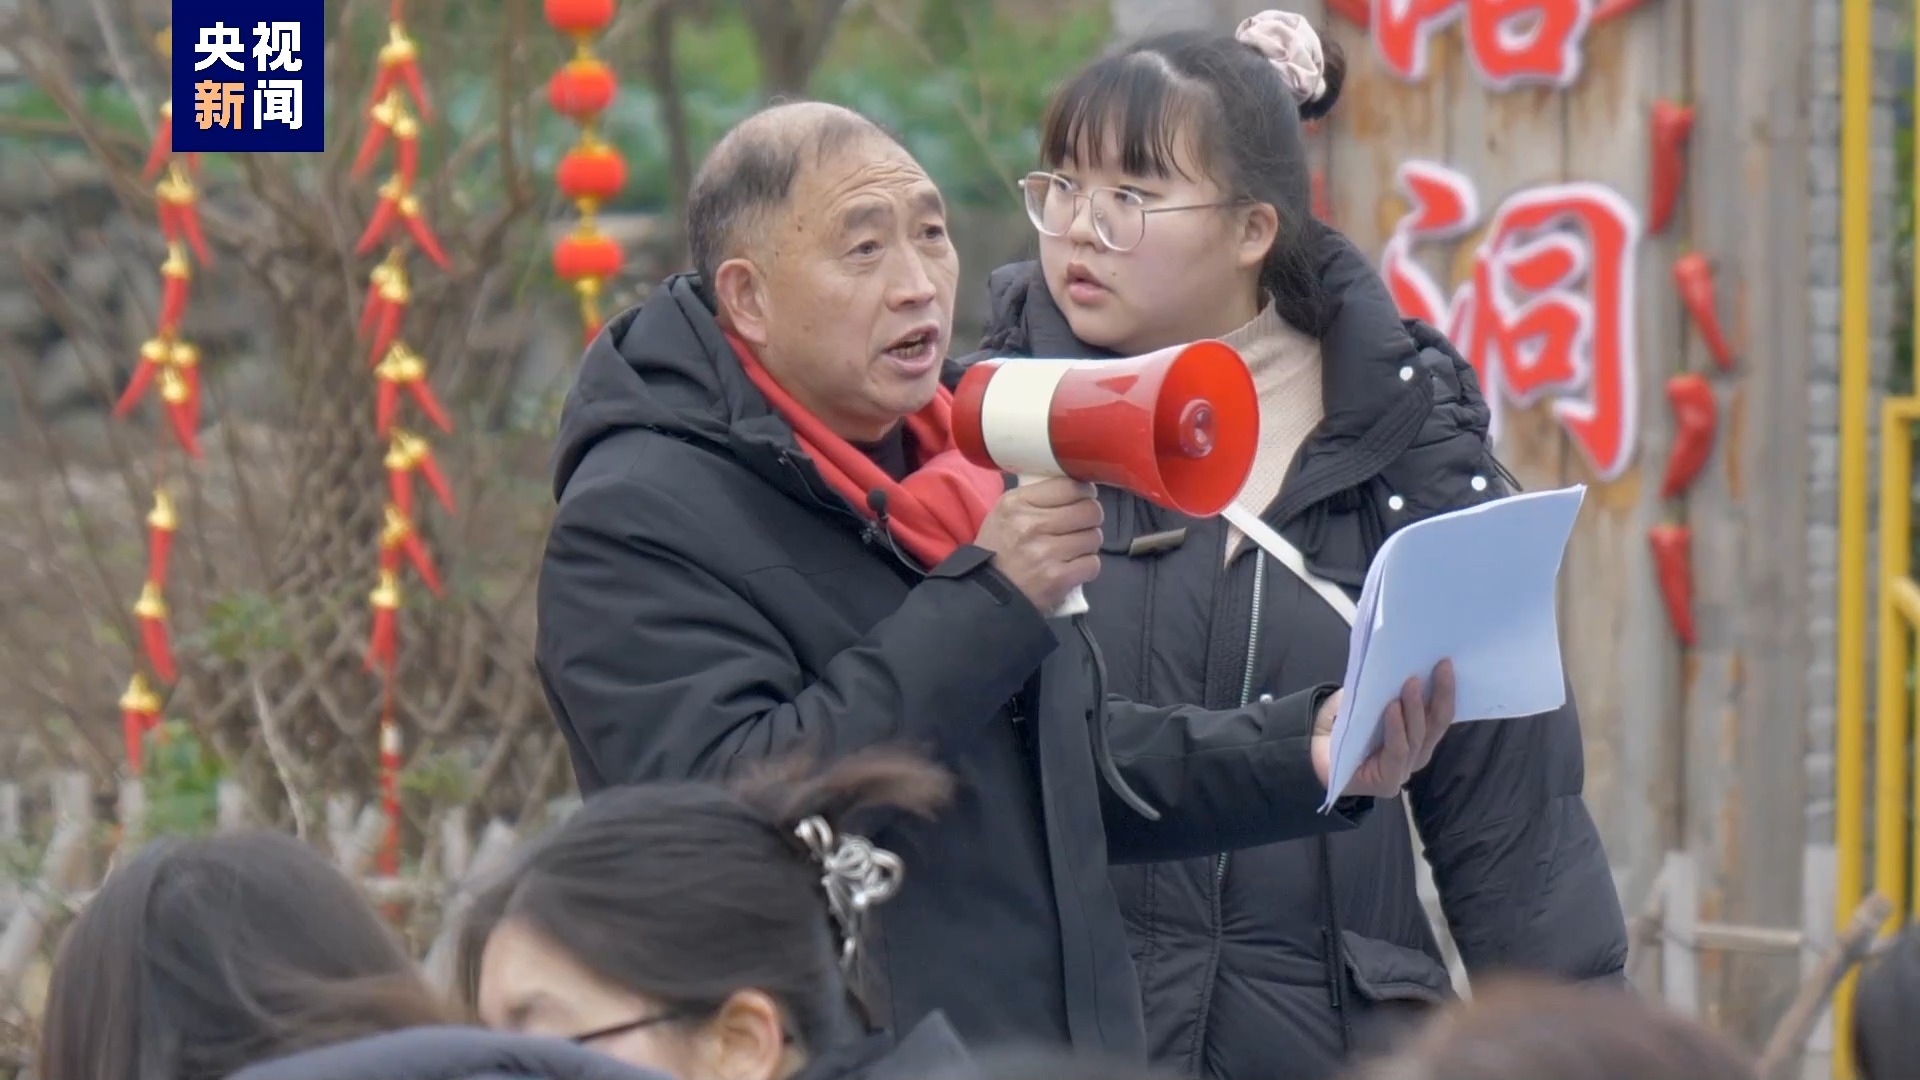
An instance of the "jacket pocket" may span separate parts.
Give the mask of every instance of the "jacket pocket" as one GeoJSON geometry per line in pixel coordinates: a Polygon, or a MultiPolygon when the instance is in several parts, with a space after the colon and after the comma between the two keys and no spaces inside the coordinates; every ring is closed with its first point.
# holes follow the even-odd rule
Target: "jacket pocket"
{"type": "Polygon", "coordinates": [[[1426,952],[1388,941],[1342,930],[1346,969],[1353,989],[1366,1001],[1374,1003],[1396,1002],[1443,1003],[1455,997],[1450,974],[1444,966],[1426,952]]]}
{"type": "Polygon", "coordinates": [[[1455,997],[1449,971],[1428,953],[1387,941],[1345,931],[1341,932],[1351,996],[1349,1000],[1350,1052],[1356,1059],[1363,1060],[1394,1052],[1405,1040],[1413,1036],[1432,1011],[1455,997]]]}

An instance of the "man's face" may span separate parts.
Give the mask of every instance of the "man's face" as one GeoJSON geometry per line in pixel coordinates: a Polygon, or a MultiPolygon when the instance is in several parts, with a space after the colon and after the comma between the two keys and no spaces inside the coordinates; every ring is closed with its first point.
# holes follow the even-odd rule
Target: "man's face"
{"type": "MultiPolygon", "coordinates": [[[[751,262],[759,271],[745,303],[730,313],[735,330],[754,347],[765,368],[797,401],[844,438],[867,442],[885,435],[901,418],[925,406],[937,392],[941,363],[949,344],[959,262],[947,232],[944,204],[936,187],[911,156],[888,140],[877,136],[856,140],[824,162],[806,149],[787,206],[772,215],[767,232],[753,243],[751,262]]],[[[734,296],[723,284],[722,299],[734,296]]]]}

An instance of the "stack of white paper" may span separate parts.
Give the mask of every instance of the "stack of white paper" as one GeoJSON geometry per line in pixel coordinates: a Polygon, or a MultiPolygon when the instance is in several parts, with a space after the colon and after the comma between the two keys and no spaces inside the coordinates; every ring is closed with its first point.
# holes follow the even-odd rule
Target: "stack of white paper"
{"type": "Polygon", "coordinates": [[[1435,664],[1450,657],[1456,674],[1455,722],[1528,716],[1555,710],[1565,703],[1565,687],[1557,625],[1556,594],[1559,569],[1586,487],[1577,487],[1518,495],[1427,519],[1402,529],[1387,540],[1369,568],[1353,625],[1341,704],[1331,736],[1331,773],[1324,813],[1383,740],[1383,713],[1410,676],[1426,683],[1435,664]]]}

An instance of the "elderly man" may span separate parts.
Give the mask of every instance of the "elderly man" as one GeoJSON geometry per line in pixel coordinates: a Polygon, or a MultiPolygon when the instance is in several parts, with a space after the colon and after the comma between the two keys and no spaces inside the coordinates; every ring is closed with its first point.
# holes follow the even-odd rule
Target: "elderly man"
{"type": "Polygon", "coordinates": [[[616,317],[590,348],[561,422],[555,484],[559,505],[540,578],[538,668],[585,792],[625,782],[710,776],[795,751],[832,757],[887,744],[927,753],[957,776],[957,798],[936,821],[878,821],[872,838],[905,859],[905,886],[870,929],[869,1003],[899,1031],[938,1008],[970,1042],[1060,1042],[1126,1054],[1143,1054],[1141,1008],[1106,864],[1209,853],[1344,828],[1426,762],[1452,715],[1451,671],[1443,664],[1427,701],[1414,683],[1387,715],[1388,741],[1329,815],[1322,815],[1332,686],[1226,713],[1096,701],[1089,640],[1044,616],[1098,571],[1101,512],[1091,488],[1060,479],[1016,488],[953,451],[943,373],[958,268],[940,193],[912,157],[868,120],[839,107],[803,102],[758,113],[726,136],[701,167],[687,211],[696,274],[671,277],[640,307],[616,317]],[[1090,732],[1100,719],[1121,777],[1159,811],[1155,821],[1131,811],[1100,779],[1090,732]]]}

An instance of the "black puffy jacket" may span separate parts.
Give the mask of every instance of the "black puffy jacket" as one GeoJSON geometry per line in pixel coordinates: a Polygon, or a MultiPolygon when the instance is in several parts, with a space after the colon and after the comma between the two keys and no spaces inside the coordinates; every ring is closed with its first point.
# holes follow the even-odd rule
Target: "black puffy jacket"
{"type": "Polygon", "coordinates": [[[1088,644],[1061,621],[1045,618],[970,544],[932,568],[916,564],[832,488],[740,366],[691,274],[668,279],[642,306],[615,317],[589,348],[562,418],[555,477],[559,506],[545,550],[538,595],[537,668],[585,794],[622,782],[722,777],[741,767],[800,752],[834,757],[881,744],[919,748],[957,776],[956,798],[933,822],[899,818],[872,824],[873,842],[902,856],[907,871],[901,892],[876,912],[866,949],[880,1024],[901,1031],[940,1009],[968,1042],[1033,1041],[1139,1055],[1145,1051],[1140,1002],[1108,863],[1178,858],[1352,827],[1371,799],[1316,813],[1323,791],[1307,753],[1317,686],[1277,701],[1217,712],[1098,699],[1088,644]],[[1089,717],[1105,724],[1121,775],[1164,814],[1151,823],[1120,803],[1095,771],[1089,717]]]}
{"type": "MultiPolygon", "coordinates": [[[[1244,1080],[1323,1080],[1346,1055],[1378,1044],[1452,990],[1417,893],[1411,830],[1402,808],[1382,806],[1356,831],[1201,860],[1114,869],[1141,983],[1153,1057],[1189,1076],[1244,1080]]],[[[1302,552],[1311,571],[1357,595],[1372,558],[1389,534],[1406,523],[1505,494],[1507,477],[1487,446],[1488,409],[1470,367],[1436,330],[1400,317],[1378,276],[1343,236],[1326,229],[1320,270],[1340,305],[1322,337],[1325,419],[1304,443],[1265,519],[1302,552]]],[[[1627,951],[1624,922],[1600,838],[1581,797],[1584,771],[1577,714],[1571,699],[1561,711],[1540,717],[1460,725],[1407,792],[1455,941],[1471,974],[1515,968],[1579,978],[1619,977],[1627,951]]],[[[1225,521],[1192,519],[1103,488],[1107,519],[1102,574],[1088,589],[1092,620],[1115,690],[1139,701],[1222,707],[1344,677],[1349,627],[1292,573],[1248,543],[1225,565],[1225,521]]],[[[1033,263],[1005,267],[991,278],[992,319],[981,355],[1109,356],[1076,340],[1033,263]]]]}

